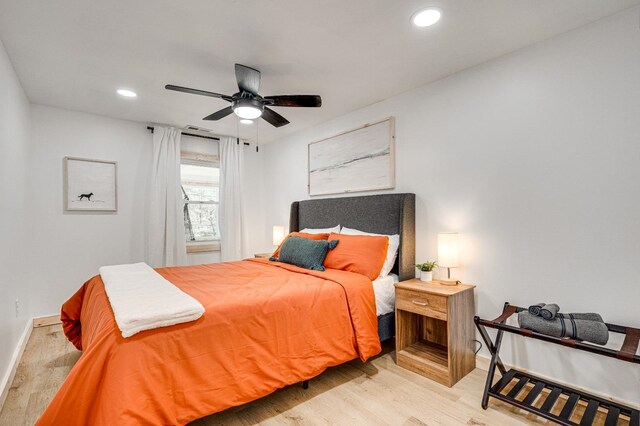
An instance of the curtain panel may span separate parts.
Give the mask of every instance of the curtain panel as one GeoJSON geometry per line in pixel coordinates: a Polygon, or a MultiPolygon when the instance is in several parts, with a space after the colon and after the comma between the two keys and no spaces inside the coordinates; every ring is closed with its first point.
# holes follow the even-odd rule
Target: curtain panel
{"type": "Polygon", "coordinates": [[[149,216],[147,222],[147,263],[154,267],[186,265],[187,261],[186,248],[186,242],[183,213],[183,204],[180,175],[180,157],[181,130],[156,126],[153,135],[153,161],[151,175],[149,195],[149,216]]]}
{"type": "Polygon", "coordinates": [[[236,138],[222,137],[220,141],[220,209],[221,257],[221,261],[235,261],[243,258],[243,246],[245,227],[245,221],[243,209],[243,182],[244,152],[242,143],[238,143],[236,138]]]}

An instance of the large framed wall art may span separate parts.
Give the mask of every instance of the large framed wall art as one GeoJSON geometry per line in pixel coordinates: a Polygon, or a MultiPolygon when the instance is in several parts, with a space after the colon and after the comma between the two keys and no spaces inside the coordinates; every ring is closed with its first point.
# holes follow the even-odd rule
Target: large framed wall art
{"type": "Polygon", "coordinates": [[[358,192],[393,188],[395,184],[394,131],[394,119],[391,117],[318,141],[308,144],[308,188],[310,196],[319,195],[358,192]]]}

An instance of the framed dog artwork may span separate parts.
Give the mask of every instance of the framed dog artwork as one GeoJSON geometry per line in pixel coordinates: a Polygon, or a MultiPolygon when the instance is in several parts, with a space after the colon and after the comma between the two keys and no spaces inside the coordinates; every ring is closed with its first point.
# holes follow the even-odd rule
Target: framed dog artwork
{"type": "Polygon", "coordinates": [[[96,160],[70,157],[64,157],[64,210],[72,211],[117,212],[117,163],[113,161],[96,160]]]}

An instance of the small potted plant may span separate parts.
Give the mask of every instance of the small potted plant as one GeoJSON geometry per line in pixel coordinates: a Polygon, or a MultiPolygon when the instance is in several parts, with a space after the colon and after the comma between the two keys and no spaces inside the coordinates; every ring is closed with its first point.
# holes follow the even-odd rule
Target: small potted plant
{"type": "Polygon", "coordinates": [[[420,271],[420,280],[425,282],[432,281],[433,279],[433,269],[437,266],[437,262],[433,261],[434,262],[428,261],[420,264],[416,264],[416,266],[420,271]]]}

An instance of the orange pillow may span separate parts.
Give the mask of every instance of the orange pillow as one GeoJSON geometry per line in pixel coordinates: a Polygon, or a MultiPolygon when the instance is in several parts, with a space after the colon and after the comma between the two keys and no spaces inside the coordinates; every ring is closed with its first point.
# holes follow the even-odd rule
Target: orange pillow
{"type": "Polygon", "coordinates": [[[326,240],[330,237],[328,233],[321,233],[315,234],[296,232],[290,232],[287,236],[278,247],[274,253],[273,253],[272,257],[279,257],[280,250],[284,242],[291,236],[297,236],[308,239],[313,240],[326,240]]]}
{"type": "Polygon", "coordinates": [[[343,270],[358,273],[366,276],[372,280],[377,278],[386,259],[389,240],[387,236],[350,235],[330,233],[328,241],[339,240],[338,246],[328,252],[323,265],[327,268],[343,270]]]}

